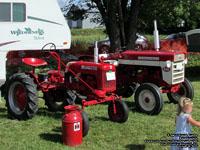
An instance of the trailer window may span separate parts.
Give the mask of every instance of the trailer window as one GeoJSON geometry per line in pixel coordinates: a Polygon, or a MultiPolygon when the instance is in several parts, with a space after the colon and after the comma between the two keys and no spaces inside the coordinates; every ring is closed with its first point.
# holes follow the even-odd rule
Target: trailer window
{"type": "Polygon", "coordinates": [[[25,20],[25,4],[21,3],[13,3],[13,12],[12,10],[13,14],[13,22],[24,22],[25,20]]]}
{"type": "Polygon", "coordinates": [[[26,19],[26,8],[24,3],[0,3],[0,22],[24,22],[26,19]]]}
{"type": "Polygon", "coordinates": [[[11,4],[9,3],[0,3],[0,22],[10,22],[11,20],[11,4]]]}

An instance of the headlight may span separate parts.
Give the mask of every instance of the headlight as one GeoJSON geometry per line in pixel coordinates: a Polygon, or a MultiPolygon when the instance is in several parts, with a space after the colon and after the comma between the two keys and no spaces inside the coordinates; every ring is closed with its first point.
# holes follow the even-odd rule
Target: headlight
{"type": "Polygon", "coordinates": [[[117,61],[116,61],[112,64],[115,66],[119,66],[119,62],[117,61]]]}
{"type": "Polygon", "coordinates": [[[188,60],[187,57],[184,61],[185,64],[188,64],[188,60]]]}
{"type": "Polygon", "coordinates": [[[174,62],[176,62],[184,60],[184,56],[186,55],[182,54],[177,54],[179,55],[175,55],[174,58],[174,62]]]}
{"type": "Polygon", "coordinates": [[[166,64],[167,68],[170,68],[171,66],[171,61],[169,60],[165,62],[167,63],[166,64]]]}

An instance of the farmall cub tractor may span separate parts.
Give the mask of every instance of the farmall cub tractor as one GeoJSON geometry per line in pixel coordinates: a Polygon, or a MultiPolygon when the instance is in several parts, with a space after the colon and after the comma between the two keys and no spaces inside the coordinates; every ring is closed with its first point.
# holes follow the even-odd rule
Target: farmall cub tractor
{"type": "MultiPolygon", "coordinates": [[[[110,102],[108,109],[109,118],[113,121],[120,122],[125,122],[128,118],[128,109],[126,103],[120,100],[121,97],[113,93],[116,89],[116,69],[114,65],[101,62],[83,62],[85,61],[70,62],[66,65],[61,61],[57,53],[50,51],[50,53],[58,62],[58,69],[49,71],[44,73],[35,74],[36,67],[44,66],[48,63],[38,58],[23,58],[22,61],[26,64],[32,67],[32,72],[16,73],[7,78],[6,77],[6,60],[8,52],[13,51],[24,52],[37,51],[41,51],[42,47],[44,51],[49,50],[65,50],[70,49],[71,43],[71,35],[70,30],[58,4],[57,0],[52,0],[48,2],[48,7],[46,7],[46,1],[36,0],[19,0],[16,2],[12,0],[7,0],[1,7],[5,7],[10,9],[0,9],[2,14],[6,14],[10,13],[12,15],[4,16],[0,15],[0,28],[2,36],[0,38],[0,58],[1,62],[0,67],[0,95],[2,90],[6,101],[6,105],[8,108],[8,113],[20,120],[25,120],[34,117],[38,109],[38,90],[42,91],[44,100],[49,110],[53,111],[64,110],[64,106],[73,104],[77,95],[82,95],[86,97],[82,102],[82,110],[86,106],[107,102],[110,102]],[[61,72],[61,65],[64,65],[65,70],[61,72]]],[[[87,135],[88,123],[89,121],[83,110],[80,111],[83,117],[83,135],[87,135]]]]}
{"type": "MultiPolygon", "coordinates": [[[[45,73],[39,73],[37,77],[35,74],[35,67],[46,65],[48,63],[40,59],[34,58],[24,58],[22,61],[26,64],[33,67],[32,72],[18,73],[11,76],[7,82],[5,91],[7,92],[5,97],[6,101],[6,105],[10,114],[16,118],[25,120],[34,117],[34,116],[38,110],[38,90],[42,90],[44,97],[45,103],[50,111],[60,111],[64,110],[64,106],[74,104],[76,98],[80,95],[85,96],[87,100],[82,100],[82,109],[80,112],[83,118],[83,136],[85,136],[89,129],[89,121],[84,111],[83,111],[85,106],[93,105],[102,103],[110,101],[108,108],[108,114],[111,121],[118,122],[125,122],[128,118],[128,108],[125,102],[123,102],[117,94],[113,93],[116,89],[116,69],[114,65],[110,64],[105,64],[102,60],[101,63],[93,62],[76,61],[70,62],[66,65],[61,61],[59,55],[55,52],[50,51],[50,53],[58,62],[58,70],[51,70],[45,73]],[[61,70],[61,64],[66,68],[64,73],[61,70]]],[[[55,47],[54,43],[49,43],[45,47],[50,44],[50,47],[55,47]]]]}
{"type": "Polygon", "coordinates": [[[159,47],[159,43],[157,27],[156,22],[154,22],[155,28],[154,34],[155,44],[156,51],[151,50],[151,51],[144,50],[140,51],[128,50],[123,52],[119,52],[113,53],[106,55],[103,54],[98,57],[105,57],[105,62],[114,63],[117,69],[117,88],[116,93],[124,97],[130,97],[134,93],[135,104],[137,109],[144,113],[151,115],[159,114],[163,107],[164,102],[162,93],[167,93],[167,96],[170,102],[177,103],[181,97],[187,97],[193,99],[194,94],[194,90],[189,80],[185,76],[185,66],[187,63],[186,53],[181,52],[177,50],[165,51],[158,51],[159,47]]]}

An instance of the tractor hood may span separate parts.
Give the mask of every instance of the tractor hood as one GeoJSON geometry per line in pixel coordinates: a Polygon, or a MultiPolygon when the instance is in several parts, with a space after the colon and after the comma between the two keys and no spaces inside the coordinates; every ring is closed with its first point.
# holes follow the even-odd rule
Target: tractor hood
{"type": "Polygon", "coordinates": [[[138,51],[132,50],[128,50],[126,51],[121,53],[122,58],[120,59],[131,60],[139,60],[156,61],[168,61],[166,60],[175,61],[180,61],[186,58],[186,54],[182,52],[178,51],[138,51]]]}

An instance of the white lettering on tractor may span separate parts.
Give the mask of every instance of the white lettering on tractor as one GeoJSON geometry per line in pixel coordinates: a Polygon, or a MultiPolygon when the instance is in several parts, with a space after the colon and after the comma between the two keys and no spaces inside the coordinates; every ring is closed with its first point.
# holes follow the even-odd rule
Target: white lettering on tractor
{"type": "Polygon", "coordinates": [[[159,60],[159,57],[148,57],[138,56],[138,60],[159,60]]]}

